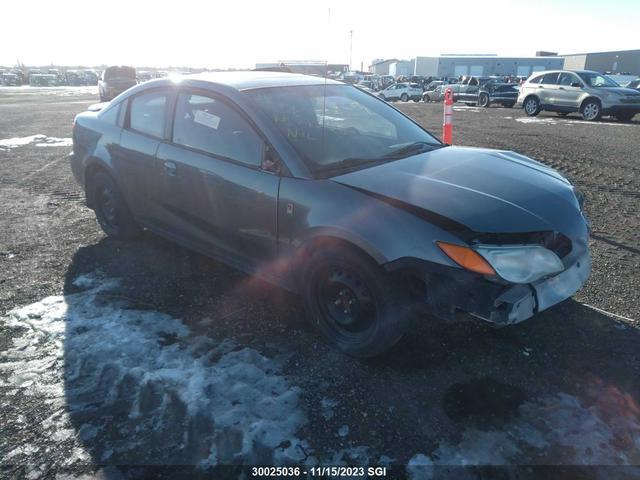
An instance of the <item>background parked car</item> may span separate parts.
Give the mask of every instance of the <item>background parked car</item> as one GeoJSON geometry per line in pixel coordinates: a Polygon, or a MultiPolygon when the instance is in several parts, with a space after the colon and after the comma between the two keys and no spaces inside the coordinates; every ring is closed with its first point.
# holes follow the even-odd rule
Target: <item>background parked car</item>
{"type": "Polygon", "coordinates": [[[1,85],[10,86],[17,86],[21,85],[21,81],[17,75],[13,73],[6,72],[1,75],[0,82],[1,85]]]}
{"type": "Polygon", "coordinates": [[[410,100],[417,102],[421,100],[423,91],[419,84],[400,83],[396,83],[379,92],[378,96],[383,99],[391,101],[394,100],[400,100],[406,102],[410,100]]]}
{"type": "Polygon", "coordinates": [[[573,71],[564,70],[545,72],[531,77],[521,86],[517,104],[522,105],[527,115],[534,116],[544,110],[557,112],[561,115],[566,115],[573,112],[579,112],[585,120],[596,121],[603,115],[610,115],[622,121],[629,121],[635,114],[640,112],[640,92],[634,89],[621,87],[617,83],[606,76],[593,71],[573,71]]]}
{"type": "Polygon", "coordinates": [[[98,81],[100,101],[107,101],[112,99],[137,83],[136,76],[136,72],[135,68],[126,66],[110,66],[102,74],[102,78],[98,81]]]}
{"type": "Polygon", "coordinates": [[[631,88],[640,91],[640,78],[639,78],[629,82],[626,86],[626,88],[631,88]]]}
{"type": "Polygon", "coordinates": [[[439,98],[436,98],[436,89],[445,83],[442,81],[431,81],[425,88],[425,90],[422,96],[423,101],[428,102],[434,101],[438,101],[439,98]]]}

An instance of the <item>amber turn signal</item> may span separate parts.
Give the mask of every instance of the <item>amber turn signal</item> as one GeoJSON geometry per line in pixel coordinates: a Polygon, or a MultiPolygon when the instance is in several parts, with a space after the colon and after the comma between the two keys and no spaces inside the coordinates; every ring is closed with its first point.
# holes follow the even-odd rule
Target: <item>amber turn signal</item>
{"type": "Polygon", "coordinates": [[[436,243],[443,252],[455,262],[466,269],[478,273],[488,275],[496,275],[495,271],[484,258],[472,249],[468,247],[437,241],[436,243]]]}

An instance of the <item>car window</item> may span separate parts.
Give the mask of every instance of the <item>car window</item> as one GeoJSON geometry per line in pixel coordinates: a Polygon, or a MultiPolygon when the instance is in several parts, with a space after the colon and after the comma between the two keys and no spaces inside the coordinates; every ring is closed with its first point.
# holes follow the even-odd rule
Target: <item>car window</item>
{"type": "Polygon", "coordinates": [[[557,83],[558,73],[556,72],[554,73],[549,73],[544,75],[542,79],[542,84],[555,84],[557,83]]]}
{"type": "Polygon", "coordinates": [[[118,122],[120,109],[122,102],[115,105],[111,105],[107,108],[101,111],[98,115],[101,121],[108,123],[115,126],[118,122]]]}
{"type": "Polygon", "coordinates": [[[527,83],[539,84],[544,76],[545,75],[540,75],[535,77],[528,81],[530,82],[527,83]]]}
{"type": "Polygon", "coordinates": [[[478,80],[476,78],[472,78],[469,82],[468,85],[470,86],[474,86],[478,85],[478,80]]]}
{"type": "Polygon", "coordinates": [[[164,134],[165,122],[165,109],[167,101],[167,93],[156,91],[136,96],[131,100],[130,107],[130,128],[136,131],[150,135],[158,138],[162,138],[164,134]]]}
{"type": "Polygon", "coordinates": [[[578,82],[578,78],[574,75],[572,73],[562,72],[559,76],[558,80],[558,84],[560,85],[567,86],[571,86],[572,83],[578,82]]]}
{"type": "Polygon", "coordinates": [[[262,160],[263,148],[263,141],[251,125],[233,107],[218,99],[207,96],[188,93],[180,93],[177,99],[173,132],[173,142],[182,145],[200,150],[207,153],[228,158],[241,163],[252,166],[259,166],[262,160]]]}

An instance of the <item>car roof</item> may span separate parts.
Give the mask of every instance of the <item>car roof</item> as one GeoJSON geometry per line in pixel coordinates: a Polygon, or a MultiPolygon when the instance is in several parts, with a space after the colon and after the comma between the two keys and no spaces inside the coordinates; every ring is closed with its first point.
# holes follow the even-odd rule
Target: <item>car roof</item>
{"type": "Polygon", "coordinates": [[[320,77],[282,72],[258,71],[236,71],[232,72],[209,72],[185,76],[184,78],[188,80],[195,80],[217,84],[222,84],[240,90],[275,87],[299,86],[304,85],[317,85],[332,84],[341,85],[344,83],[333,80],[320,77]]]}

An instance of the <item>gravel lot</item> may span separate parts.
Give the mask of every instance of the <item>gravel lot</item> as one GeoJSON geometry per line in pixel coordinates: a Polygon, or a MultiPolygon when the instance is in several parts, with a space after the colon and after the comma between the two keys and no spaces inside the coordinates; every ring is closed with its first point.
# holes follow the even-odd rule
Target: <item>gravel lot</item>
{"type": "MultiPolygon", "coordinates": [[[[412,333],[381,358],[364,362],[350,359],[332,350],[305,324],[299,298],[149,234],[130,244],[105,238],[71,176],[66,159],[73,116],[98,100],[93,88],[84,88],[0,89],[0,426],[0,478],[35,477],[96,472],[105,478],[144,477],[144,468],[122,470],[113,466],[266,464],[393,465],[395,474],[419,478],[447,478],[451,465],[577,465],[602,467],[553,471],[557,478],[640,478],[640,275],[640,116],[628,124],[606,119],[596,124],[545,113],[531,120],[517,109],[454,107],[454,144],[514,150],[553,166],[583,189],[592,229],[593,274],[585,287],[573,298],[520,325],[500,330],[473,319],[448,324],[429,317],[415,318],[412,333]]],[[[439,136],[442,119],[442,104],[407,103],[396,106],[439,136]]],[[[535,470],[505,470],[503,478],[533,478],[535,470]]],[[[456,471],[460,478],[475,478],[486,469],[456,471]]],[[[178,471],[155,470],[172,478],[178,471]]]]}

